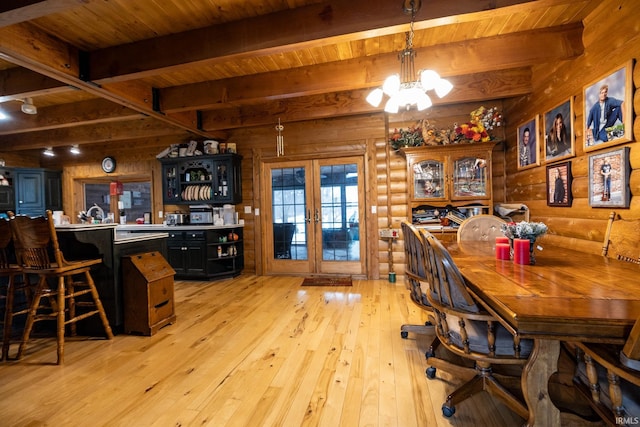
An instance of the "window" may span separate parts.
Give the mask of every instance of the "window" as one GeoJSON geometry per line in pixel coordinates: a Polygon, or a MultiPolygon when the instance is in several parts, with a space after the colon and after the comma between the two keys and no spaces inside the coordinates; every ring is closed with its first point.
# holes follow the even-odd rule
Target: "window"
{"type": "MultiPolygon", "coordinates": [[[[124,205],[124,209],[128,222],[134,222],[138,218],[143,218],[145,212],[152,212],[151,189],[151,183],[142,181],[140,182],[123,182],[123,193],[119,199],[124,205]]],[[[105,216],[110,212],[115,212],[117,208],[117,204],[112,202],[110,194],[110,182],[100,183],[84,183],[85,205],[85,211],[95,205],[99,206],[104,212],[105,216]]]]}

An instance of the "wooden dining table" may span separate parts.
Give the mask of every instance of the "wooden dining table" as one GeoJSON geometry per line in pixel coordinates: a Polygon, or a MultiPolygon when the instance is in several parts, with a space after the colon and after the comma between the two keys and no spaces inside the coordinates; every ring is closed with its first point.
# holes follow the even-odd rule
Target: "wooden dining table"
{"type": "Polygon", "coordinates": [[[538,243],[535,254],[536,265],[519,265],[510,260],[496,260],[494,242],[463,241],[459,242],[443,242],[467,282],[470,293],[512,333],[534,340],[534,348],[524,369],[521,382],[525,400],[529,409],[528,426],[560,426],[560,413],[549,397],[548,380],[557,369],[561,341],[597,342],[622,344],[628,336],[634,323],[640,316],[640,266],[606,257],[538,243]]]}

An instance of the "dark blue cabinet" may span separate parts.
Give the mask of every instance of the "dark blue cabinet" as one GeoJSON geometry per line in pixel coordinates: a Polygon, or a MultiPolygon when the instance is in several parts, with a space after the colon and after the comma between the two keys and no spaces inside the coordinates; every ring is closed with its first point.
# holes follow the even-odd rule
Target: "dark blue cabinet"
{"type": "Polygon", "coordinates": [[[46,209],[55,210],[62,210],[61,172],[57,171],[50,171],[38,168],[14,168],[14,175],[15,201],[15,209],[17,214],[36,216],[43,215],[46,209]]]}

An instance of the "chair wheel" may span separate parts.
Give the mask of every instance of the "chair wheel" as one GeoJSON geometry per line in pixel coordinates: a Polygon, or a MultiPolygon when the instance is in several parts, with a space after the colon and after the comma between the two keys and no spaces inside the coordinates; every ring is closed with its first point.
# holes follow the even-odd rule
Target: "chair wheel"
{"type": "Polygon", "coordinates": [[[408,336],[408,332],[406,331],[401,331],[401,338],[406,339],[408,336]]]}
{"type": "Polygon", "coordinates": [[[426,369],[426,374],[427,378],[432,379],[434,379],[436,375],[436,368],[434,367],[430,367],[426,369]]]}
{"type": "Polygon", "coordinates": [[[452,417],[455,413],[455,407],[453,406],[448,406],[445,404],[443,404],[442,408],[443,416],[447,418],[448,418],[452,417]]]}
{"type": "Polygon", "coordinates": [[[425,324],[425,326],[433,326],[433,323],[430,321],[426,321],[425,324]]]}

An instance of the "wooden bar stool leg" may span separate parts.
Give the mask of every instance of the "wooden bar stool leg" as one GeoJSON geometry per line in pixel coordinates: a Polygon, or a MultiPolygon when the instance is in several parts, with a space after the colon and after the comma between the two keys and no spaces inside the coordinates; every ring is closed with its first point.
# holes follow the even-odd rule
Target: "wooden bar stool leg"
{"type": "Polygon", "coordinates": [[[14,282],[14,275],[8,275],[7,294],[5,300],[5,309],[4,318],[3,337],[2,352],[0,358],[0,360],[4,360],[9,358],[9,350],[11,335],[13,312],[13,304],[14,282]]]}
{"type": "MultiPolygon", "coordinates": [[[[73,275],[67,275],[66,278],[66,287],[68,298],[67,305],[69,312],[69,319],[75,319],[76,315],[76,310],[75,289],[73,275]]],[[[69,336],[77,336],[77,329],[76,322],[72,321],[70,324],[69,336]]]]}
{"type": "Polygon", "coordinates": [[[109,340],[113,339],[113,334],[106,313],[99,297],[99,295],[89,270],[85,271],[85,278],[90,288],[93,299],[104,327],[106,336],[109,340]]]}
{"type": "Polygon", "coordinates": [[[57,311],[57,364],[59,365],[63,363],[64,359],[64,346],[65,324],[65,279],[62,275],[58,279],[57,311]]]}
{"type": "Polygon", "coordinates": [[[34,292],[30,307],[28,312],[24,330],[21,342],[18,351],[17,355],[17,359],[21,359],[22,357],[31,333],[36,316],[37,310],[40,304],[43,292],[47,285],[46,278],[41,276],[34,292]]]}

